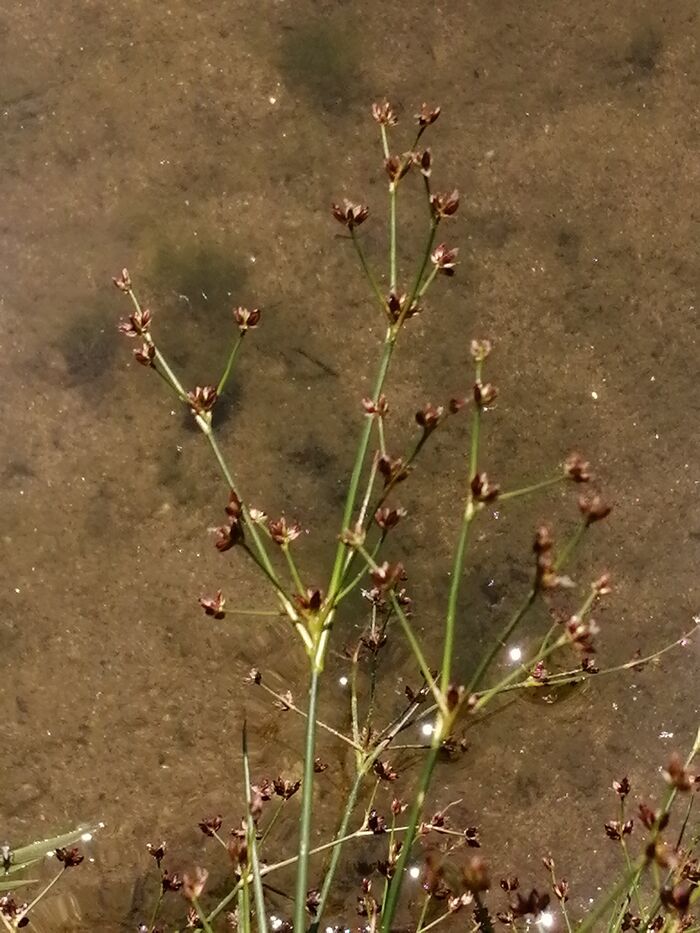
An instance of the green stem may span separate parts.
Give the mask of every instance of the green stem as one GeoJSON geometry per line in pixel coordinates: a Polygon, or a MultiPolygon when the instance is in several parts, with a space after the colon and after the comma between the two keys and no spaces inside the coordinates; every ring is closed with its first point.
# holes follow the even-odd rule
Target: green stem
{"type": "Polygon", "coordinates": [[[390,267],[389,272],[390,290],[395,293],[397,286],[397,234],[396,225],[397,203],[397,182],[389,185],[389,217],[390,239],[390,267]]]}
{"type": "Polygon", "coordinates": [[[305,752],[301,808],[299,828],[299,854],[296,879],[295,898],[294,929],[295,933],[306,933],[306,903],[308,887],[308,873],[313,800],[316,723],[320,673],[320,669],[315,662],[312,666],[309,692],[308,713],[305,743],[305,752]]]}
{"type": "Polygon", "coordinates": [[[428,908],[432,898],[429,892],[424,899],[424,901],[417,925],[415,933],[421,933],[424,929],[424,923],[428,908]]]}
{"type": "Polygon", "coordinates": [[[259,933],[267,933],[267,921],[257,845],[256,828],[253,818],[251,808],[252,803],[250,770],[247,745],[247,724],[244,719],[242,734],[242,748],[246,802],[246,818],[249,856],[252,875],[258,927],[259,933]]]}
{"type": "Polygon", "coordinates": [[[566,475],[561,475],[519,489],[508,492],[500,493],[498,499],[499,503],[505,501],[530,494],[552,486],[557,485],[567,479],[566,475]]]}
{"type": "Polygon", "coordinates": [[[241,331],[231,351],[227,362],[226,367],[217,387],[217,395],[220,396],[223,392],[232,371],[235,360],[242,344],[245,331],[241,331]]]}
{"type": "Polygon", "coordinates": [[[212,929],[205,914],[202,909],[197,898],[193,896],[192,901],[192,906],[193,906],[205,933],[213,933],[212,929]]]}
{"type": "Polygon", "coordinates": [[[350,232],[353,243],[365,275],[385,316],[390,322],[391,318],[387,302],[367,261],[360,241],[354,228],[350,232]]]}
{"type": "Polygon", "coordinates": [[[63,866],[58,872],[39,893],[27,906],[22,912],[22,916],[27,916],[31,910],[35,907],[59,880],[63,876],[65,869],[63,866]]]}
{"type": "Polygon", "coordinates": [[[288,543],[282,544],[282,550],[285,556],[293,583],[300,595],[304,596],[305,590],[288,543]]]}

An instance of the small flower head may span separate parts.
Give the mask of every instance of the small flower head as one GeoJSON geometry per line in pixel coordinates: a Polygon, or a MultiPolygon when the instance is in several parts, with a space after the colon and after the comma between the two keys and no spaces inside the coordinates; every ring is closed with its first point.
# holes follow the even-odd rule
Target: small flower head
{"type": "Polygon", "coordinates": [[[152,312],[148,309],[139,309],[134,310],[127,319],[122,319],[118,326],[119,332],[130,338],[142,337],[149,332],[152,319],[152,312]]]}
{"type": "Polygon", "coordinates": [[[208,871],[200,867],[196,867],[192,873],[184,873],[182,881],[182,891],[185,898],[191,902],[200,898],[205,886],[208,876],[208,871]]]}
{"type": "Polygon", "coordinates": [[[669,785],[682,792],[686,792],[690,790],[694,783],[695,779],[686,769],[683,764],[682,760],[678,754],[672,754],[664,773],[664,777],[669,785]]]}
{"type": "Polygon", "coordinates": [[[386,507],[379,507],[374,514],[374,519],[377,525],[385,532],[396,526],[399,522],[407,513],[405,509],[401,507],[394,508],[386,507]]]}
{"type": "Polygon", "coordinates": [[[295,795],[301,786],[301,780],[291,781],[278,777],[273,782],[274,790],[276,794],[286,800],[295,795]]]}
{"type": "Polygon", "coordinates": [[[77,866],[83,862],[84,857],[80,850],[76,847],[69,848],[65,847],[62,847],[55,850],[55,855],[58,860],[63,863],[64,868],[66,869],[77,866]]]}
{"type": "Polygon", "coordinates": [[[371,809],[367,818],[367,828],[376,835],[383,834],[386,830],[386,820],[380,815],[376,809],[371,809]]]}
{"type": "Polygon", "coordinates": [[[166,842],[162,841],[161,843],[156,845],[149,843],[146,846],[148,852],[155,860],[159,868],[166,852],[166,842]]]}
{"type": "Polygon", "coordinates": [[[388,126],[396,125],[397,121],[397,116],[393,107],[387,100],[380,102],[376,102],[372,104],[372,115],[374,119],[379,125],[388,126]]]}
{"type": "Polygon", "coordinates": [[[583,619],[576,615],[573,615],[566,624],[566,633],[572,645],[584,654],[595,654],[595,649],[594,638],[599,630],[598,626],[593,619],[583,619]]]}
{"type": "Polygon", "coordinates": [[[120,274],[112,279],[115,286],[120,290],[126,293],[130,292],[132,287],[132,282],[127,268],[123,268],[120,274]]]}
{"type": "Polygon", "coordinates": [[[371,572],[371,578],[376,587],[385,591],[395,588],[398,583],[406,579],[406,575],[403,565],[399,562],[391,564],[386,561],[371,572]]]}
{"type": "Polygon", "coordinates": [[[302,530],[300,525],[296,522],[288,523],[285,517],[281,515],[280,519],[268,521],[268,530],[273,540],[278,544],[282,546],[286,546],[297,538],[298,538],[302,530]]]}
{"type": "Polygon", "coordinates": [[[392,155],[385,159],[384,164],[385,170],[389,178],[390,185],[394,186],[405,176],[412,166],[413,162],[411,157],[392,155]]]}
{"type": "Polygon", "coordinates": [[[385,395],[381,394],[376,402],[368,397],[362,399],[362,405],[366,415],[371,416],[385,417],[390,409],[385,395]]]}
{"type": "Polygon", "coordinates": [[[220,590],[212,597],[200,596],[199,603],[207,616],[211,616],[215,619],[220,620],[225,617],[225,599],[222,594],[220,590]]]}
{"type": "Polygon", "coordinates": [[[179,875],[175,873],[171,875],[167,870],[163,870],[161,878],[161,886],[163,893],[174,892],[181,890],[183,882],[179,875]]]}
{"type": "Polygon", "coordinates": [[[430,203],[433,215],[438,220],[455,214],[459,206],[459,193],[456,188],[450,193],[438,193],[430,195],[430,203]]]}
{"type": "Polygon", "coordinates": [[[430,178],[432,170],[432,157],[431,150],[428,148],[420,152],[414,152],[412,157],[414,163],[419,169],[421,173],[426,179],[430,178]]]}
{"type": "Polygon", "coordinates": [[[473,393],[475,402],[479,408],[483,408],[492,404],[495,400],[498,394],[498,389],[493,384],[489,383],[484,384],[478,380],[474,385],[473,393]]]}
{"type": "Polygon", "coordinates": [[[421,128],[426,127],[434,123],[438,118],[442,109],[438,106],[431,108],[425,103],[423,103],[419,111],[415,116],[416,121],[421,128]]]}
{"type": "Polygon", "coordinates": [[[604,519],[610,514],[612,508],[598,493],[591,496],[581,496],[579,499],[579,509],[585,520],[587,526],[604,519]]]}
{"type": "Polygon", "coordinates": [[[398,772],[394,770],[390,763],[386,761],[382,761],[378,759],[373,766],[374,773],[382,780],[388,782],[395,782],[398,778],[398,772]]]}
{"type": "Polygon", "coordinates": [[[575,482],[580,483],[588,482],[591,478],[590,465],[578,452],[571,452],[564,463],[564,471],[566,476],[575,482]]]}
{"type": "Polygon", "coordinates": [[[630,819],[624,822],[621,822],[617,820],[612,820],[605,823],[604,826],[606,834],[612,841],[619,841],[625,836],[631,834],[633,827],[633,820],[630,819]]]}
{"type": "Polygon", "coordinates": [[[134,349],[133,353],[136,360],[141,365],[149,367],[154,365],[155,351],[155,347],[152,343],[144,342],[141,347],[134,349]]]}
{"type": "Polygon", "coordinates": [[[351,231],[362,224],[367,219],[369,212],[368,206],[354,203],[344,198],[342,205],[335,203],[331,205],[333,215],[338,222],[344,225],[351,231]]]}
{"type": "Polygon", "coordinates": [[[402,458],[392,458],[386,454],[378,459],[378,469],[384,479],[385,486],[396,483],[401,482],[406,479],[409,474],[410,468],[402,458]]]}
{"type": "Polygon", "coordinates": [[[187,394],[187,400],[193,413],[200,416],[205,415],[211,412],[218,398],[216,387],[212,386],[196,386],[194,390],[190,390],[187,394]]]}
{"type": "Polygon", "coordinates": [[[246,331],[257,327],[261,317],[261,311],[257,308],[250,309],[240,306],[233,309],[233,318],[241,333],[245,333],[246,331]]]}
{"type": "Polygon", "coordinates": [[[490,482],[487,473],[476,473],[471,482],[471,488],[472,494],[475,500],[482,503],[486,503],[494,501],[498,496],[500,492],[500,485],[490,482]]]}
{"type": "Polygon", "coordinates": [[[429,403],[415,414],[416,423],[423,429],[424,436],[427,436],[433,432],[445,417],[445,409],[441,406],[434,406],[429,403]]]}
{"type": "Polygon", "coordinates": [[[215,836],[221,828],[223,821],[222,816],[218,815],[217,816],[201,820],[198,825],[203,834],[210,837],[215,836]]]}
{"type": "Polygon", "coordinates": [[[492,350],[492,344],[490,340],[486,339],[472,339],[470,346],[470,352],[473,359],[478,363],[483,362],[490,354],[492,350]]]}
{"type": "Polygon", "coordinates": [[[612,783],[612,788],[621,800],[623,800],[629,795],[631,788],[629,780],[625,775],[619,781],[615,779],[612,783]]]}
{"type": "Polygon", "coordinates": [[[387,299],[387,307],[391,321],[396,322],[400,319],[404,320],[421,313],[422,309],[415,299],[408,308],[408,297],[406,293],[398,293],[392,290],[387,299]]]}
{"type": "Polygon", "coordinates": [[[450,276],[454,275],[454,270],[457,263],[458,248],[448,248],[445,243],[437,245],[431,254],[431,261],[436,267],[438,272],[450,276]]]}

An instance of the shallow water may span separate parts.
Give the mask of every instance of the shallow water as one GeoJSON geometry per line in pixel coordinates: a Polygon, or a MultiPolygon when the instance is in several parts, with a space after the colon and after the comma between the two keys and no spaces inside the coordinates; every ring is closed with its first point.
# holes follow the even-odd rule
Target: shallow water
{"type": "MultiPolygon", "coordinates": [[[[251,663],[263,666],[271,682],[303,694],[304,660],[278,623],[206,620],[196,597],[220,587],[241,606],[267,605],[267,597],[241,556],[217,554],[207,529],[221,521],[225,496],[209,452],[158,384],[136,365],[114,326],[127,309],[109,279],[125,264],[157,317],[157,333],[189,385],[214,380],[226,359],[232,303],[261,305],[264,325],[248,340],[219,426],[222,443],[252,504],[299,517],[310,533],[298,547],[310,580],[321,582],[327,572],[351,455],[381,338],[381,322],[327,204],[343,195],[367,200],[375,212],[366,247],[376,257],[383,239],[384,177],[368,104],[385,95],[403,105],[400,145],[408,145],[410,115],[424,99],[445,109],[432,134],[436,188],[460,187],[463,203],[446,236],[461,249],[458,276],[437,283],[425,314],[410,323],[389,384],[396,437],[408,438],[414,410],[469,388],[468,339],[487,334],[498,342],[490,372],[502,393],[487,423],[484,455],[488,470],[509,488],[547,474],[573,445],[587,453],[615,506],[613,517],[595,531],[572,572],[580,582],[609,567],[617,584],[600,617],[602,666],[655,650],[688,630],[699,610],[697,571],[700,536],[697,361],[698,17],[694,3],[541,4],[527,12],[510,0],[444,5],[354,2],[251,3],[17,2],[0,12],[3,150],[0,309],[2,316],[2,684],[6,750],[0,765],[2,826],[13,845],[92,819],[107,822],[85,865],[36,918],[36,929],[133,929],[146,916],[155,885],[144,843],[168,838],[175,868],[218,858],[195,824],[218,811],[232,824],[240,814],[240,727],[248,716],[255,773],[299,773],[302,725],[241,684],[251,663]]],[[[698,715],[697,641],[644,670],[602,680],[549,708],[518,701],[469,733],[470,752],[440,768],[433,790],[436,808],[459,798],[454,824],[477,824],[494,870],[544,885],[537,858],[550,850],[573,883],[572,902],[586,903],[616,863],[601,824],[614,813],[610,780],[627,772],[641,797],[659,791],[658,769],[672,748],[687,749],[698,715]]],[[[576,515],[570,490],[485,514],[463,586],[458,671],[466,678],[476,652],[523,596],[534,525],[552,519],[562,538],[576,515]]],[[[453,422],[430,449],[400,497],[411,513],[396,546],[407,562],[419,629],[430,643],[445,592],[467,441],[465,422],[453,422]]],[[[318,838],[327,839],[353,764],[343,750],[322,739],[321,753],[332,766],[319,780],[318,838]]],[[[345,613],[328,673],[329,718],[338,726],[348,721],[341,652],[359,617],[345,613]]],[[[383,683],[393,711],[414,671],[397,634],[383,683]]],[[[341,881],[352,897],[363,870],[352,854],[341,881]]],[[[401,240],[400,261],[406,271],[421,239],[415,232],[401,240]]],[[[279,830],[279,855],[291,851],[294,818],[279,830]]],[[[415,769],[401,775],[406,794],[415,769]]]]}

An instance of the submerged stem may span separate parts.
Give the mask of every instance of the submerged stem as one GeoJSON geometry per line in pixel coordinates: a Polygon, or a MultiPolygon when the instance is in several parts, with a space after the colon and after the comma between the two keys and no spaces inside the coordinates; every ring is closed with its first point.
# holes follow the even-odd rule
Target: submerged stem
{"type": "Polygon", "coordinates": [[[299,849],[295,894],[294,933],[306,933],[306,918],[305,909],[308,886],[308,870],[313,799],[316,721],[320,674],[320,668],[314,663],[311,670],[309,692],[308,713],[305,742],[305,751],[301,809],[299,825],[299,849]]]}

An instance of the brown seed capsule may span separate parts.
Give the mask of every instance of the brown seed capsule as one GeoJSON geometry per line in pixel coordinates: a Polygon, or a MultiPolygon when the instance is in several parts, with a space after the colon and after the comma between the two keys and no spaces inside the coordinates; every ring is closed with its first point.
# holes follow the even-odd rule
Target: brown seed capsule
{"type": "Polygon", "coordinates": [[[459,193],[456,188],[450,193],[439,193],[430,195],[430,203],[433,215],[438,220],[455,214],[459,206],[459,193]]]}
{"type": "Polygon", "coordinates": [[[500,485],[490,482],[487,473],[476,473],[470,484],[473,497],[479,502],[485,503],[493,501],[497,498],[500,492],[500,485]]]}
{"type": "Polygon", "coordinates": [[[369,210],[367,206],[351,202],[347,199],[344,199],[341,205],[335,203],[331,206],[333,215],[337,221],[345,225],[350,231],[361,225],[368,218],[369,210]]]}
{"type": "Polygon", "coordinates": [[[161,878],[161,888],[164,893],[171,892],[177,892],[182,888],[183,882],[179,875],[175,873],[171,875],[167,870],[163,870],[161,878]]]}
{"type": "Polygon", "coordinates": [[[578,452],[571,452],[564,463],[564,471],[567,477],[578,483],[583,483],[588,482],[591,478],[590,465],[578,452]]]}
{"type": "Polygon", "coordinates": [[[621,800],[624,800],[629,794],[631,789],[629,780],[625,775],[620,781],[614,780],[612,783],[612,787],[621,800]]]}
{"type": "Polygon", "coordinates": [[[405,580],[406,576],[403,564],[399,562],[392,564],[386,561],[382,564],[371,571],[371,576],[372,580],[377,587],[384,591],[392,589],[396,586],[398,582],[405,580]]]}
{"type": "Polygon", "coordinates": [[[133,353],[136,360],[139,364],[149,367],[154,365],[153,361],[155,357],[155,345],[144,342],[140,348],[134,349],[133,353]]]}
{"type": "Polygon", "coordinates": [[[216,387],[212,386],[196,386],[194,390],[187,392],[187,400],[193,413],[197,415],[202,415],[211,412],[218,398],[216,387]]]}
{"type": "Polygon", "coordinates": [[[500,885],[503,890],[507,892],[513,892],[519,888],[519,879],[515,876],[508,876],[500,880],[500,885]]]}
{"type": "Polygon", "coordinates": [[[598,493],[591,496],[581,496],[579,499],[579,508],[585,520],[587,526],[604,519],[610,514],[612,507],[605,502],[598,493]]]}
{"type": "Polygon", "coordinates": [[[481,846],[478,827],[469,827],[464,830],[464,836],[468,847],[473,848],[480,848],[481,846]]]}
{"type": "Polygon", "coordinates": [[[132,338],[143,336],[149,332],[152,319],[152,312],[148,309],[139,309],[132,312],[127,319],[122,319],[118,326],[119,332],[128,337],[132,338]]]}
{"type": "Polygon", "coordinates": [[[439,272],[448,276],[454,275],[454,268],[457,263],[458,248],[448,248],[444,243],[439,245],[431,252],[431,260],[439,272]]]}
{"type": "Polygon", "coordinates": [[[127,293],[131,290],[132,286],[130,275],[127,269],[123,268],[119,276],[113,278],[112,280],[115,286],[120,290],[127,293]]]}
{"type": "Polygon", "coordinates": [[[673,753],[664,772],[664,776],[667,782],[673,787],[682,792],[686,792],[690,790],[694,783],[694,777],[690,775],[684,766],[681,758],[677,753],[673,753]]]}
{"type": "Polygon", "coordinates": [[[388,782],[392,782],[398,779],[398,773],[392,767],[390,763],[379,760],[376,760],[373,766],[374,773],[382,780],[388,782]]]}
{"type": "Polygon", "coordinates": [[[384,479],[384,485],[394,484],[405,480],[409,474],[410,469],[402,458],[397,458],[393,459],[388,455],[385,454],[379,458],[377,463],[378,469],[384,479]]]}
{"type": "Polygon", "coordinates": [[[392,290],[387,299],[387,308],[392,321],[396,322],[400,319],[408,319],[422,312],[422,309],[415,299],[407,308],[408,297],[406,293],[398,293],[392,290]]]}
{"type": "Polygon", "coordinates": [[[474,392],[474,399],[479,408],[483,408],[493,403],[498,395],[498,391],[496,387],[490,383],[484,384],[478,381],[474,385],[473,394],[474,392]]]}
{"type": "Polygon", "coordinates": [[[69,848],[65,847],[60,847],[55,850],[55,855],[58,860],[63,863],[65,869],[75,867],[83,862],[84,857],[80,850],[76,847],[69,848]]]}
{"type": "Polygon", "coordinates": [[[386,397],[382,393],[376,402],[369,398],[363,398],[362,403],[365,413],[369,416],[375,415],[379,417],[385,417],[389,410],[389,406],[386,397]]]}
{"type": "Polygon", "coordinates": [[[212,838],[219,831],[222,825],[223,821],[222,817],[220,815],[200,821],[198,825],[203,834],[212,838]]]}
{"type": "Polygon", "coordinates": [[[375,809],[371,809],[367,818],[367,828],[375,835],[383,834],[386,830],[386,821],[375,809]]]}
{"type": "Polygon", "coordinates": [[[432,157],[431,150],[428,148],[424,150],[412,153],[412,157],[413,163],[418,167],[421,173],[426,179],[431,176],[432,166],[432,157]]]}
{"type": "Polygon", "coordinates": [[[261,312],[258,308],[248,309],[240,306],[233,309],[233,314],[234,320],[242,334],[246,331],[257,327],[261,317],[261,312]]]}
{"type": "Polygon", "coordinates": [[[633,820],[631,819],[623,823],[617,820],[608,821],[604,825],[606,835],[611,839],[617,841],[621,840],[625,836],[631,834],[633,827],[633,820]]]}
{"type": "Polygon", "coordinates": [[[426,127],[434,123],[438,118],[442,108],[438,106],[431,108],[424,102],[421,107],[419,112],[415,116],[416,121],[420,127],[426,127]]]}
{"type": "Polygon", "coordinates": [[[437,406],[427,403],[422,409],[416,412],[415,417],[416,423],[423,428],[424,435],[427,436],[433,432],[444,418],[445,414],[445,409],[441,406],[437,406]]]}
{"type": "Polygon", "coordinates": [[[302,530],[300,525],[296,522],[289,524],[283,515],[278,519],[268,521],[268,530],[273,540],[280,545],[287,545],[300,536],[302,530]]]}
{"type": "Polygon", "coordinates": [[[553,890],[557,898],[562,902],[566,902],[568,899],[569,885],[566,879],[562,878],[553,885],[553,890]]]}
{"type": "Polygon", "coordinates": [[[314,773],[321,773],[325,772],[328,768],[328,764],[318,757],[314,758],[314,773]]]}
{"type": "Polygon", "coordinates": [[[156,862],[159,867],[166,853],[166,844],[164,840],[160,844],[156,845],[149,843],[146,846],[148,852],[156,861],[156,862]]]}
{"type": "Polygon", "coordinates": [[[586,654],[595,654],[594,636],[600,631],[594,619],[582,619],[574,614],[566,624],[566,633],[570,641],[577,649],[586,654]]]}
{"type": "Polygon", "coordinates": [[[189,901],[193,901],[200,898],[208,877],[208,872],[206,869],[196,866],[192,873],[184,873],[182,881],[182,892],[185,898],[189,901]]]}
{"type": "Polygon", "coordinates": [[[394,155],[387,158],[384,163],[385,170],[389,178],[391,186],[395,186],[399,180],[405,176],[410,169],[413,163],[411,157],[402,157],[394,155]]]}
{"type": "Polygon", "coordinates": [[[298,594],[293,597],[299,608],[305,613],[316,613],[320,609],[323,602],[323,592],[317,588],[307,588],[305,594],[298,594]]]}
{"type": "Polygon", "coordinates": [[[405,517],[407,513],[405,509],[401,507],[393,508],[385,507],[381,507],[376,510],[374,517],[375,522],[383,531],[387,531],[396,526],[401,519],[405,517]]]}
{"type": "Polygon", "coordinates": [[[225,599],[222,594],[222,591],[218,590],[214,597],[210,597],[200,596],[199,603],[206,615],[218,620],[224,619],[225,615],[225,599]]]}
{"type": "Polygon", "coordinates": [[[320,890],[312,889],[307,892],[305,904],[307,912],[314,917],[316,916],[321,900],[320,890]]]}
{"type": "Polygon", "coordinates": [[[387,100],[380,102],[376,102],[372,104],[372,116],[377,123],[384,126],[392,126],[397,124],[397,117],[393,107],[387,100]]]}
{"type": "Polygon", "coordinates": [[[286,800],[290,799],[298,791],[301,786],[301,780],[294,781],[294,782],[278,777],[273,782],[274,789],[276,794],[286,800]]]}

